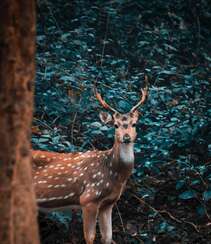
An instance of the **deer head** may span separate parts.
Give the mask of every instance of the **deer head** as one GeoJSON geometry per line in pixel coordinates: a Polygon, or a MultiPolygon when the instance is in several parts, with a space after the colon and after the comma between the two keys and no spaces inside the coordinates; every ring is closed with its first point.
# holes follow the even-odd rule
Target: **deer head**
{"type": "Polygon", "coordinates": [[[115,128],[115,140],[117,143],[126,144],[132,143],[135,141],[137,133],[136,132],[136,126],[138,119],[139,116],[138,107],[144,103],[146,99],[148,93],[147,92],[147,87],[143,89],[141,89],[141,93],[142,95],[140,101],[127,113],[122,114],[113,108],[105,101],[97,90],[94,86],[94,90],[96,97],[100,103],[103,107],[111,112],[111,114],[106,112],[100,112],[100,118],[103,123],[109,125],[113,125],[115,128]]]}

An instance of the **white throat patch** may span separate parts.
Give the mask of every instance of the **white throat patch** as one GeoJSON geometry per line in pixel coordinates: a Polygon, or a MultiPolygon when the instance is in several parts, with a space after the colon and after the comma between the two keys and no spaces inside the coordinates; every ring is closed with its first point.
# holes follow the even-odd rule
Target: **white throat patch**
{"type": "Polygon", "coordinates": [[[120,153],[119,151],[120,155],[120,159],[123,163],[127,164],[131,164],[134,163],[134,143],[125,144],[123,143],[121,144],[120,145],[120,149],[119,147],[120,153]]]}

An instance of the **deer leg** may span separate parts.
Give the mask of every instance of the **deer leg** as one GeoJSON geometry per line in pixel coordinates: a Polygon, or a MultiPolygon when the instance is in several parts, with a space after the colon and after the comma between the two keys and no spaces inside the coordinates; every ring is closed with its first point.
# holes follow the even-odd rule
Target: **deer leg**
{"type": "Polygon", "coordinates": [[[102,208],[99,212],[99,220],[100,230],[102,238],[102,243],[104,244],[108,244],[115,243],[112,239],[112,211],[113,205],[109,205],[107,206],[102,208]]]}
{"type": "Polygon", "coordinates": [[[83,221],[83,225],[84,235],[86,242],[86,244],[93,244],[95,238],[96,230],[96,222],[98,211],[98,206],[95,204],[89,204],[83,207],[82,206],[83,221]]]}

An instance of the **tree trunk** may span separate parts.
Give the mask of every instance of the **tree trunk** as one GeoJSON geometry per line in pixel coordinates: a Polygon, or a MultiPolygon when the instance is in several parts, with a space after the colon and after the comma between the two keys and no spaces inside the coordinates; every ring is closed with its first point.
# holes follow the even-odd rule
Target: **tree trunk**
{"type": "Polygon", "coordinates": [[[1,0],[0,3],[0,244],[38,244],[39,242],[37,223],[37,215],[34,191],[32,185],[31,159],[30,148],[31,126],[33,104],[33,84],[35,69],[34,61],[35,57],[35,5],[34,0],[1,0]]]}

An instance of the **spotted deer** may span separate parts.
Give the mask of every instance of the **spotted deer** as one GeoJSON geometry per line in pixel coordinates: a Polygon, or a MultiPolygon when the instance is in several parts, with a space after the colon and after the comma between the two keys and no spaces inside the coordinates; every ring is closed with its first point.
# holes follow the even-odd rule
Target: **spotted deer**
{"type": "Polygon", "coordinates": [[[102,243],[107,244],[115,243],[112,239],[112,209],[114,205],[120,197],[125,186],[127,180],[131,173],[134,166],[134,143],[136,136],[136,126],[138,118],[138,107],[143,104],[147,96],[147,89],[142,89],[142,96],[140,100],[128,113],[122,114],[120,113],[105,102],[95,87],[95,94],[97,99],[104,108],[110,111],[112,115],[106,112],[100,112],[100,118],[103,123],[107,124],[114,125],[115,129],[115,138],[113,146],[111,149],[103,151],[96,150],[83,152],[60,153],[36,150],[32,150],[33,164],[33,181],[35,188],[36,195],[39,208],[43,210],[54,210],[68,208],[81,207],[82,211],[83,221],[84,237],[87,244],[93,244],[95,237],[96,225],[97,217],[99,220],[100,230],[102,238],[102,243]]]}

